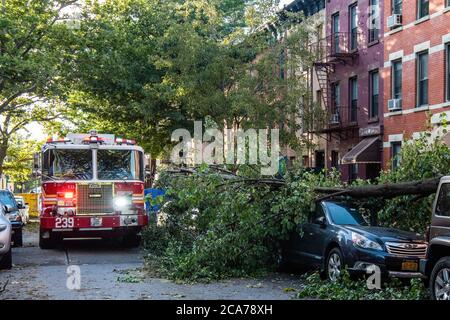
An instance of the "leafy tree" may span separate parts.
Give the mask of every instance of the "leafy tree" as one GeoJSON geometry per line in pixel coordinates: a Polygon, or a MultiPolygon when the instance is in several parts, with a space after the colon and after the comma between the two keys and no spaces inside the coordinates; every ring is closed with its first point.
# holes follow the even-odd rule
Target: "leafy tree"
{"type": "Polygon", "coordinates": [[[40,143],[21,134],[16,134],[11,137],[7,154],[3,167],[4,174],[5,174],[16,183],[22,184],[28,181],[32,174],[33,154],[39,151],[40,143]]]}
{"type": "Polygon", "coordinates": [[[66,24],[60,23],[64,17],[61,10],[76,2],[73,0],[47,0],[37,1],[15,0],[4,0],[1,5],[0,14],[0,175],[2,172],[5,159],[13,136],[28,124],[34,121],[42,122],[54,119],[59,115],[58,108],[62,105],[57,101],[64,93],[60,80],[63,73],[63,67],[68,58],[67,42],[70,38],[70,31],[66,24]]]}
{"type": "Polygon", "coordinates": [[[290,27],[290,37],[284,42],[267,41],[274,36],[267,31],[256,31],[263,21],[271,21],[276,18],[275,1],[264,0],[252,1],[214,1],[196,0],[176,1],[110,0],[103,3],[88,2],[84,9],[83,22],[78,32],[78,43],[73,64],[75,82],[68,100],[74,111],[73,121],[82,131],[96,125],[99,129],[137,138],[147,151],[157,155],[170,145],[171,131],[180,127],[189,129],[193,127],[192,121],[203,119],[207,116],[221,127],[226,125],[244,128],[252,127],[256,128],[277,127],[282,129],[284,142],[299,145],[297,136],[300,97],[307,94],[305,79],[300,69],[311,62],[310,54],[306,45],[310,26],[305,24],[291,24],[299,16],[287,18],[279,25],[280,29],[290,27]],[[279,68],[284,68],[290,75],[288,81],[279,76],[279,68]],[[280,55],[290,52],[284,66],[280,65],[280,55]],[[79,110],[88,113],[87,117],[78,119],[79,110]]]}

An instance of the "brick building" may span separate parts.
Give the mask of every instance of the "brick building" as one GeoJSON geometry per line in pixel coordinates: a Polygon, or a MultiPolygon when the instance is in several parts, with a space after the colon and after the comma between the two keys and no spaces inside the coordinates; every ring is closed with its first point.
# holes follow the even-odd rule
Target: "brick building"
{"type": "Polygon", "coordinates": [[[379,28],[384,22],[383,15],[378,13],[383,12],[383,0],[361,0],[357,1],[339,0],[328,0],[326,4],[326,37],[320,41],[322,55],[314,65],[320,85],[320,90],[317,94],[321,96],[327,113],[328,120],[324,128],[315,133],[327,140],[326,149],[316,151],[315,158],[316,167],[335,167],[340,170],[343,180],[350,181],[358,177],[363,178],[373,178],[378,176],[382,157],[382,150],[381,146],[383,127],[382,101],[383,83],[379,74],[383,64],[383,38],[379,28]]]}
{"type": "Polygon", "coordinates": [[[421,0],[409,1],[393,0],[385,2],[384,13],[386,22],[384,26],[384,67],[381,73],[384,85],[383,111],[384,115],[383,164],[386,168],[390,165],[394,166],[398,165],[396,155],[400,150],[403,139],[412,139],[421,132],[427,129],[427,123],[431,123],[433,133],[438,134],[441,129],[442,114],[448,115],[446,119],[450,121],[450,0],[421,0]]]}

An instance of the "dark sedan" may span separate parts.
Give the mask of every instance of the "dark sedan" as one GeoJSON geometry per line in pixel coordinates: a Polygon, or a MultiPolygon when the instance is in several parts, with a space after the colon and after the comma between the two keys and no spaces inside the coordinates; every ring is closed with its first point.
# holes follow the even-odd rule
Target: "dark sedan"
{"type": "Polygon", "coordinates": [[[420,235],[413,233],[390,228],[371,226],[358,207],[350,202],[342,201],[322,201],[316,206],[316,210],[312,213],[308,222],[300,225],[290,236],[288,240],[283,242],[280,259],[280,266],[295,266],[319,269],[322,275],[332,281],[337,281],[344,267],[348,269],[350,273],[364,273],[370,265],[377,265],[384,276],[409,278],[422,276],[418,273],[419,259],[425,256],[427,244],[420,235]]]}

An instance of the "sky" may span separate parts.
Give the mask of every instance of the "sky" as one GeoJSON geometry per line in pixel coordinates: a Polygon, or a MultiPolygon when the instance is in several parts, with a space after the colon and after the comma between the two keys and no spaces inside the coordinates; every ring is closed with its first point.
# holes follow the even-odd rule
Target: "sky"
{"type": "Polygon", "coordinates": [[[294,0],[280,0],[280,6],[283,7],[281,6],[286,5],[292,2],[294,0]]]}

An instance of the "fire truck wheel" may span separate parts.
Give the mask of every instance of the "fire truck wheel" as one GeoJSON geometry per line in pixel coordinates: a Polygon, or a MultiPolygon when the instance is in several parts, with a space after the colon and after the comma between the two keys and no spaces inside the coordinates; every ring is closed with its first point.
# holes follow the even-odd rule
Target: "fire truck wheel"
{"type": "Polygon", "coordinates": [[[126,247],[137,247],[139,246],[141,242],[141,238],[140,235],[136,234],[129,234],[131,235],[127,235],[123,236],[122,241],[123,245],[126,247]]]}
{"type": "Polygon", "coordinates": [[[39,239],[39,247],[42,249],[52,249],[56,247],[57,243],[55,236],[54,236],[51,231],[50,234],[48,238],[43,238],[42,234],[40,232],[39,239]]]}

